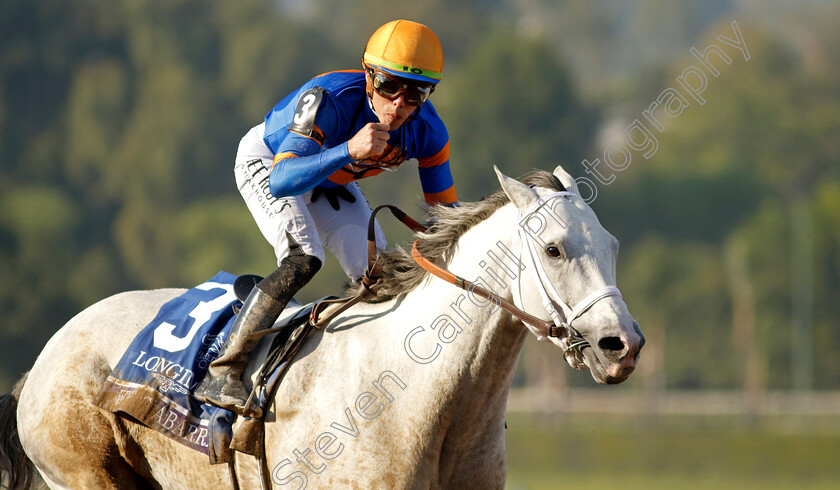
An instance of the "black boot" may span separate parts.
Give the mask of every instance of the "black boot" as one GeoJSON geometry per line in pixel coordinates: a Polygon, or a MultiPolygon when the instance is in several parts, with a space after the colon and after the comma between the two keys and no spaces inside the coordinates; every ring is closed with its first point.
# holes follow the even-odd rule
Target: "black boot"
{"type": "Polygon", "coordinates": [[[195,390],[193,395],[196,399],[251,417],[257,417],[261,415],[257,400],[252,400],[250,407],[244,408],[250,393],[246,389],[240,379],[250,353],[257,345],[261,336],[254,336],[259,332],[271,328],[285,305],[268,295],[258,287],[254,287],[236,318],[220,354],[210,365],[207,374],[195,390]]]}
{"type": "Polygon", "coordinates": [[[281,263],[280,267],[253,288],[237,317],[219,356],[210,364],[207,374],[194,391],[193,396],[197,399],[232,411],[240,415],[257,418],[261,417],[262,412],[257,399],[253,399],[249,407],[244,407],[250,394],[240,379],[251,352],[258,344],[265,331],[273,326],[289,299],[312,278],[320,267],[320,259],[305,255],[286,257],[281,263]]]}

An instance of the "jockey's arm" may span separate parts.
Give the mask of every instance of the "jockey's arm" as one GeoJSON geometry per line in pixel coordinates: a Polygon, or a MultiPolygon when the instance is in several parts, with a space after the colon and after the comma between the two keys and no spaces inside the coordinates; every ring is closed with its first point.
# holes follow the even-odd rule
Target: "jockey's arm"
{"type": "Polygon", "coordinates": [[[297,148],[276,154],[269,178],[269,190],[274,197],[280,197],[300,195],[311,190],[333,173],[354,160],[349,154],[347,142],[321,152],[319,143],[313,141],[297,148]],[[311,146],[315,146],[314,150],[311,146]]]}
{"type": "Polygon", "coordinates": [[[281,151],[276,154],[269,179],[269,191],[276,197],[299,195],[311,190],[326,179],[330,175],[347,164],[379,154],[385,149],[388,139],[387,124],[369,123],[348,141],[329,149],[321,151],[323,137],[316,125],[315,137],[311,137],[290,131],[283,143],[281,151]]]}
{"type": "Polygon", "coordinates": [[[449,163],[449,143],[447,142],[444,147],[432,156],[418,158],[420,179],[426,202],[431,205],[440,204],[450,206],[458,206],[458,200],[449,163]]]}

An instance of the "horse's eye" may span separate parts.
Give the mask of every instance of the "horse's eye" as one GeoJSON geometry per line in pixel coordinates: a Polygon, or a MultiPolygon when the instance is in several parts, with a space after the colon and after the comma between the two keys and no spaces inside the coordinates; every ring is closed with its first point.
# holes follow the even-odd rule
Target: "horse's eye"
{"type": "Polygon", "coordinates": [[[551,245],[546,248],[546,252],[550,258],[557,258],[562,257],[562,253],[558,247],[553,245],[551,245]]]}

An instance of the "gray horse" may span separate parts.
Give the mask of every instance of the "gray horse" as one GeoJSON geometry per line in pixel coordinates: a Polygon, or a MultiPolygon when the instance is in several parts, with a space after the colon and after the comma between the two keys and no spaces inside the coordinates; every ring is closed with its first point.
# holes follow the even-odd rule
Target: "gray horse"
{"type": "MultiPolygon", "coordinates": [[[[506,400],[518,358],[529,329],[494,302],[454,286],[418,268],[408,252],[396,250],[386,254],[385,283],[377,302],[359,303],[336,318],[327,329],[314,332],[288,370],[266,418],[266,448],[274,485],[291,488],[504,488],[506,473],[504,422],[506,400]]],[[[619,242],[601,226],[591,208],[578,196],[574,180],[559,166],[553,173],[537,172],[524,183],[499,175],[502,190],[477,203],[437,210],[437,221],[429,232],[419,234],[419,248],[429,260],[490,289],[530,314],[560,325],[573,323],[574,337],[552,338],[573,368],[589,369],[594,379],[603,384],[620,383],[633,373],[644,339],[615,286],[615,265],[619,242]]],[[[209,466],[207,457],[129,419],[99,409],[91,402],[135,335],[152,320],[160,307],[183,290],[156,290],[122,293],[95,304],[68,322],[47,344],[29,373],[0,403],[0,467],[10,481],[21,484],[33,465],[51,488],[222,488],[230,483],[225,465],[209,466]]],[[[256,461],[239,456],[236,463],[243,488],[259,488],[256,461]]],[[[545,331],[531,331],[543,340],[545,331]]]]}

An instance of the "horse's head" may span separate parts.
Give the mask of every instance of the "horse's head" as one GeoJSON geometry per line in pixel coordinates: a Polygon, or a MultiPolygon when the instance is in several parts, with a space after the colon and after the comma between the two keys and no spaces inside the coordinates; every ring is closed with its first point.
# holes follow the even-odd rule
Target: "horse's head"
{"type": "MultiPolygon", "coordinates": [[[[530,187],[497,171],[503,190],[519,212],[518,232],[524,267],[517,300],[527,312],[544,312],[567,336],[559,338],[551,336],[550,341],[565,349],[565,359],[576,369],[589,368],[594,379],[601,384],[614,384],[622,382],[633,372],[645,339],[616,287],[616,259],[619,245],[617,239],[604,229],[591,209],[579,195],[577,187],[571,176],[558,166],[553,173],[557,188],[530,187]]],[[[535,331],[539,338],[544,338],[541,333],[535,331]]]]}

